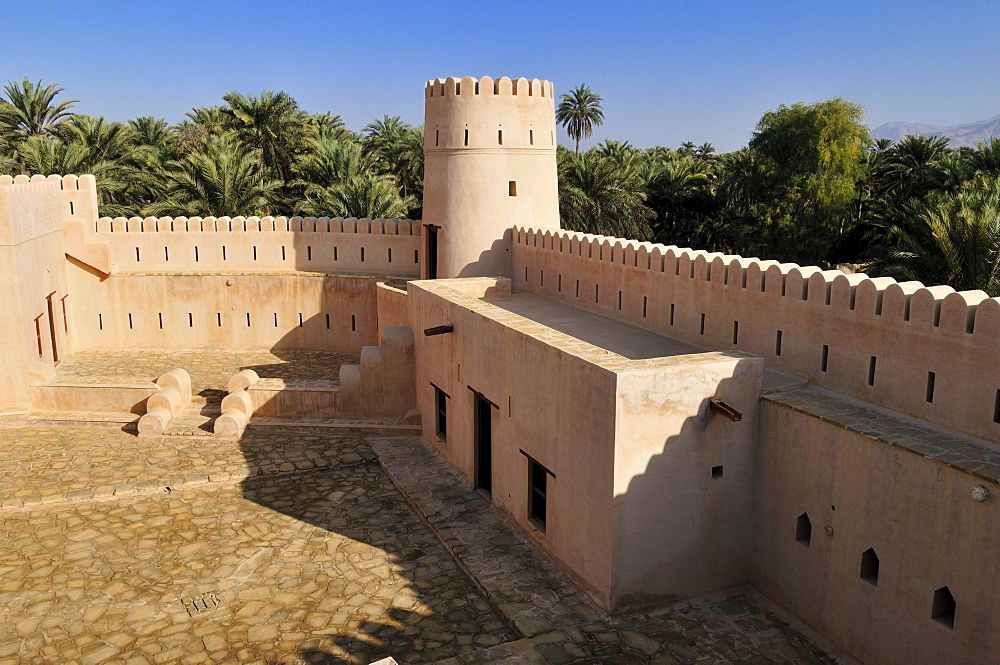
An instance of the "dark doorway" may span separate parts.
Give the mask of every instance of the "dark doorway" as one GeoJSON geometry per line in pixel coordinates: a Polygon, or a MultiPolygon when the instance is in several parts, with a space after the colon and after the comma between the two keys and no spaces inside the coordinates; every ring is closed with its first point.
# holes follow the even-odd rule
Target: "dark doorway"
{"type": "Polygon", "coordinates": [[[47,303],[47,312],[53,360],[54,364],[58,364],[60,360],[57,344],[56,335],[56,329],[54,315],[53,298],[55,291],[46,297],[47,303]]]}
{"type": "Polygon", "coordinates": [[[493,405],[481,393],[473,392],[474,406],[475,450],[475,476],[476,488],[489,495],[492,490],[492,413],[493,405]]]}
{"type": "Polygon", "coordinates": [[[426,263],[426,268],[425,279],[437,279],[438,247],[438,231],[439,227],[432,225],[425,225],[424,228],[426,236],[426,247],[425,251],[426,263]]]}

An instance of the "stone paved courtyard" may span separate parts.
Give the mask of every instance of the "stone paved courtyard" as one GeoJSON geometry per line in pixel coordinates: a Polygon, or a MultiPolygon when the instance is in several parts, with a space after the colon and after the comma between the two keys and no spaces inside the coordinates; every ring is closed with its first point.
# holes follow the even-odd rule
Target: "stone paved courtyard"
{"type": "Polygon", "coordinates": [[[141,439],[115,428],[19,426],[0,430],[0,665],[27,663],[125,664],[166,663],[368,663],[390,654],[401,663],[656,663],[750,663],[755,665],[835,662],[747,595],[697,602],[662,612],[615,620],[605,620],[492,512],[478,494],[468,492],[417,440],[352,438],[318,428],[252,427],[239,443],[200,438],[141,439]]]}

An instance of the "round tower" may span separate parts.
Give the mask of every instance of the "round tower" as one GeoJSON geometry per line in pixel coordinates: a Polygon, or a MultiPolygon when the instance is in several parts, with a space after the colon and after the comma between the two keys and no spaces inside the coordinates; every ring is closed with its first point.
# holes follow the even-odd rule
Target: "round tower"
{"type": "Polygon", "coordinates": [[[554,87],[550,81],[501,78],[497,80],[467,77],[430,80],[425,85],[424,155],[425,159],[423,214],[425,240],[422,276],[426,278],[489,276],[511,276],[510,228],[517,225],[545,228],[559,228],[554,101],[554,87]]]}

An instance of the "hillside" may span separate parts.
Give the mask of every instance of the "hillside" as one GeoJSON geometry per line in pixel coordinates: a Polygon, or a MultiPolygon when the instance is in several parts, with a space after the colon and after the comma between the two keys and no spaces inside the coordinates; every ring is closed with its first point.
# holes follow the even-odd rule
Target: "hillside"
{"type": "Polygon", "coordinates": [[[973,146],[978,142],[986,141],[995,136],[1000,137],[1000,115],[989,119],[955,126],[948,126],[916,123],[905,121],[894,121],[886,123],[872,130],[871,135],[873,139],[884,138],[898,140],[908,135],[935,135],[947,137],[950,141],[949,145],[954,148],[965,146],[973,146]]]}

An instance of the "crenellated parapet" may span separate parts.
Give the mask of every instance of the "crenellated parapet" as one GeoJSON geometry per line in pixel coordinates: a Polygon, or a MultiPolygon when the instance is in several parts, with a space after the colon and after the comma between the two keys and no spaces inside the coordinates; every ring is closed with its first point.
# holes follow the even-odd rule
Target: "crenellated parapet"
{"type": "Polygon", "coordinates": [[[957,292],[952,288],[842,272],[644,242],[557,230],[536,230],[516,226],[513,235],[514,284],[520,290],[541,291],[711,348],[749,351],[764,358],[771,367],[804,376],[817,385],[992,441],[1000,441],[1000,300],[980,291],[957,292]]]}
{"type": "Polygon", "coordinates": [[[504,77],[494,80],[489,77],[478,79],[467,77],[460,79],[451,77],[429,81],[425,85],[425,124],[424,145],[425,151],[452,151],[523,150],[549,152],[555,150],[554,90],[551,82],[521,78],[514,80],[504,77]]]}

